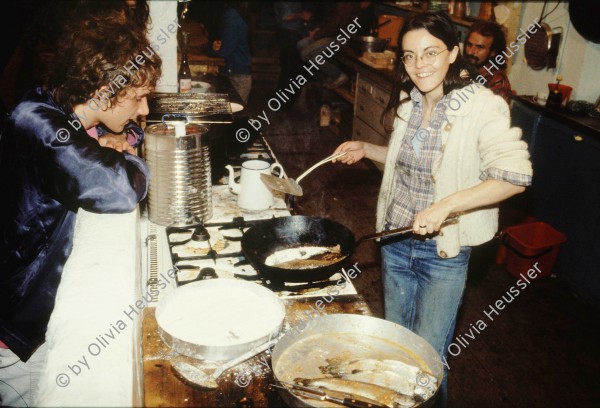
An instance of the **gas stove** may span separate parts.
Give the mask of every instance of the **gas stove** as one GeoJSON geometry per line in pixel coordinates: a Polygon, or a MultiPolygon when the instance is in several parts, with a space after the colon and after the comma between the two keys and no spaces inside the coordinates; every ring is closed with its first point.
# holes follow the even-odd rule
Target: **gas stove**
{"type": "MultiPolygon", "coordinates": [[[[143,291],[154,294],[151,304],[155,306],[161,297],[178,287],[202,279],[242,279],[252,281],[267,287],[283,298],[310,297],[320,297],[326,295],[329,288],[335,285],[343,277],[341,273],[337,273],[327,280],[316,282],[294,283],[273,283],[266,280],[246,261],[241,249],[241,238],[244,232],[258,221],[276,217],[290,216],[290,212],[286,205],[283,194],[275,194],[273,205],[267,210],[255,212],[244,211],[236,205],[237,196],[231,192],[224,177],[218,184],[212,186],[213,217],[203,224],[182,228],[159,226],[142,216],[142,229],[145,233],[142,251],[147,260],[143,273],[143,291]]],[[[260,138],[236,160],[231,161],[234,168],[238,170],[244,160],[259,159],[274,162],[274,155],[264,138],[260,138]]],[[[337,287],[341,294],[357,294],[354,287],[349,280],[344,288],[337,287]]]]}

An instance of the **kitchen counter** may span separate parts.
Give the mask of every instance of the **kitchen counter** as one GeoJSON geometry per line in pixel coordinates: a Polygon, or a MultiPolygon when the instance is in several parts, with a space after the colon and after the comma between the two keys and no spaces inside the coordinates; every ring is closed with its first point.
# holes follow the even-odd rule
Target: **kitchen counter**
{"type": "MultiPolygon", "coordinates": [[[[143,401],[145,406],[229,406],[244,405],[239,402],[245,397],[247,401],[253,401],[254,406],[284,406],[277,393],[270,390],[269,386],[273,381],[272,373],[268,365],[268,353],[263,353],[231,369],[220,378],[218,390],[210,391],[200,389],[180,378],[170,364],[178,355],[165,344],[159,335],[154,306],[158,306],[161,298],[176,289],[170,285],[166,288],[158,290],[157,301],[142,311],[142,337],[143,385],[144,392],[143,401]]],[[[284,289],[276,292],[286,308],[286,314],[283,330],[301,331],[307,322],[319,314],[348,313],[372,315],[363,297],[357,294],[352,285],[348,285],[328,303],[323,302],[322,297],[324,292],[319,289],[284,289]]],[[[242,216],[248,220],[290,215],[284,204],[282,195],[277,194],[271,210],[253,214],[244,212],[236,206],[236,196],[231,193],[226,185],[214,185],[213,190],[213,218],[207,222],[218,222],[242,216]]],[[[152,269],[148,270],[148,277],[142,280],[151,282],[157,279],[170,279],[167,270],[173,260],[165,251],[161,238],[169,235],[157,230],[149,235],[148,244],[149,267],[154,264],[162,274],[155,278],[152,269]]],[[[228,273],[227,259],[220,259],[214,264],[208,261],[222,279],[235,278],[228,273]]],[[[234,253],[238,250],[231,241],[220,254],[225,255],[228,249],[234,253]]],[[[185,271],[178,271],[179,280],[187,281],[194,276],[185,277],[185,271]]],[[[246,275],[251,272],[243,266],[235,272],[246,275]]],[[[334,275],[332,283],[342,277],[334,275]]],[[[214,238],[216,233],[210,232],[214,238]]]]}
{"type": "Polygon", "coordinates": [[[368,64],[360,60],[361,54],[355,50],[350,46],[346,46],[341,48],[339,52],[335,54],[336,61],[353,71],[364,76],[376,84],[383,88],[391,90],[394,77],[394,69],[378,68],[368,64]]]}
{"type": "Polygon", "coordinates": [[[563,109],[559,110],[556,110],[548,108],[535,102],[532,96],[516,95],[512,97],[512,99],[520,102],[542,114],[560,122],[578,131],[585,133],[599,141],[600,141],[600,117],[596,117],[596,118],[585,115],[569,112],[563,109]]]}
{"type": "MultiPolygon", "coordinates": [[[[247,406],[284,406],[277,393],[271,391],[269,385],[274,381],[271,373],[267,351],[231,369],[220,377],[217,390],[203,390],[187,382],[178,375],[172,366],[173,358],[182,358],[160,339],[154,306],[159,304],[161,298],[176,289],[171,285],[158,291],[157,301],[142,311],[142,354],[144,378],[143,383],[143,402],[145,406],[242,406],[244,397],[247,406]]],[[[294,284],[275,290],[287,310],[282,331],[301,331],[306,323],[319,314],[348,313],[372,315],[363,297],[358,295],[351,282],[328,303],[323,303],[322,296],[327,291],[320,286],[305,288],[306,284],[294,284]]],[[[255,213],[244,212],[236,204],[236,197],[226,185],[213,185],[213,217],[208,221],[207,228],[218,244],[218,232],[212,230],[211,223],[229,221],[242,215],[247,221],[289,215],[281,194],[275,194],[275,200],[271,209],[255,213]]],[[[169,253],[180,253],[180,249],[168,249],[169,233],[161,228],[154,228],[150,222],[148,236],[148,268],[146,281],[151,285],[159,279],[169,279],[167,271],[175,262],[169,253]]],[[[236,254],[240,250],[238,239],[225,244],[219,254],[223,256],[215,262],[207,260],[221,279],[235,278],[234,273],[251,278],[254,270],[249,266],[237,266],[239,259],[236,254]],[[234,254],[232,258],[227,258],[228,253],[234,254]]],[[[253,158],[257,154],[275,157],[264,141],[266,150],[257,151],[257,144],[250,148],[239,158],[245,160],[253,158]]],[[[180,260],[178,265],[191,264],[201,269],[205,264],[203,260],[180,260]]],[[[180,270],[177,275],[180,282],[187,282],[199,273],[186,276],[186,271],[180,270]]],[[[342,277],[333,275],[332,284],[342,277]]]]}
{"type": "MultiPolygon", "coordinates": [[[[273,383],[273,374],[270,368],[263,364],[264,359],[270,363],[270,356],[265,352],[229,370],[218,379],[219,388],[215,390],[204,390],[187,384],[177,376],[170,363],[175,354],[160,338],[153,308],[144,309],[142,328],[143,332],[144,376],[144,406],[200,406],[204,407],[247,406],[263,407],[268,406],[278,407],[286,405],[281,399],[277,391],[271,390],[269,385],[273,383]]],[[[302,321],[307,321],[306,312],[316,315],[315,298],[284,299],[286,310],[286,322],[283,327],[302,327],[302,321]]],[[[325,314],[346,313],[372,315],[363,297],[359,295],[336,296],[331,303],[325,305],[321,313],[325,314]]]]}
{"type": "Polygon", "coordinates": [[[600,118],[583,117],[563,111],[556,111],[534,103],[530,98],[523,96],[513,97],[512,112],[512,125],[523,129],[523,139],[528,142],[533,169],[532,185],[528,189],[524,198],[528,214],[548,224],[568,238],[561,244],[552,271],[561,281],[567,283],[578,295],[593,304],[600,305],[600,260],[597,255],[600,242],[597,232],[597,227],[600,223],[600,140],[600,118]]]}
{"type": "Polygon", "coordinates": [[[139,345],[141,341],[140,318],[130,313],[131,318],[123,313],[141,297],[140,219],[138,210],[125,214],[95,214],[79,209],[75,227],[72,252],[64,268],[56,299],[56,304],[49,321],[46,337],[48,352],[46,365],[40,377],[39,395],[35,406],[141,406],[141,378],[139,345]]]}
{"type": "MultiPolygon", "coordinates": [[[[149,247],[152,241],[146,233],[147,221],[137,209],[129,214],[95,214],[80,210],[77,215],[72,252],[65,266],[56,298],[56,305],[50,319],[46,336],[48,349],[47,362],[41,374],[37,406],[92,406],[195,405],[213,406],[227,404],[232,405],[245,395],[262,405],[276,397],[270,394],[268,373],[242,388],[226,380],[216,392],[200,391],[180,381],[174,374],[169,363],[171,352],[158,336],[154,314],[155,300],[147,288],[152,283],[147,275],[149,247]]],[[[357,294],[339,295],[319,313],[346,313],[371,314],[363,298],[357,294]]],[[[315,296],[284,300],[287,311],[285,327],[296,326],[306,312],[315,311],[315,302],[321,298],[315,292],[315,296]]]]}

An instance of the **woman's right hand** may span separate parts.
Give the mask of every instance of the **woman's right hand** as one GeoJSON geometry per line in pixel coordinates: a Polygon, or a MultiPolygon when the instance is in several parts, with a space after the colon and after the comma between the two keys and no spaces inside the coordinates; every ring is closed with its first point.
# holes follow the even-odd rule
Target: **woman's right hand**
{"type": "Polygon", "coordinates": [[[366,156],[366,152],[365,147],[365,143],[360,141],[348,141],[350,142],[345,142],[338,146],[334,153],[347,152],[346,154],[336,159],[332,160],[334,163],[338,161],[342,163],[350,165],[355,163],[359,161],[366,156]]]}

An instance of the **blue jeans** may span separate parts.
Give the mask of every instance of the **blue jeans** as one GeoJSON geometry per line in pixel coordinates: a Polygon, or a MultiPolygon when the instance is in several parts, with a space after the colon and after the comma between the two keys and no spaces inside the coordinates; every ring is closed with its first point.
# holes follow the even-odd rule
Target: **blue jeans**
{"type": "Polygon", "coordinates": [[[0,348],[0,406],[23,407],[27,407],[36,406],[36,402],[38,394],[39,381],[46,363],[47,353],[47,346],[44,342],[24,364],[11,350],[0,348]]]}
{"type": "MultiPolygon", "coordinates": [[[[442,358],[446,358],[448,347],[453,337],[458,309],[460,305],[465,286],[468,264],[471,248],[463,247],[456,258],[442,258],[437,255],[435,240],[407,239],[384,242],[381,249],[382,259],[382,276],[385,306],[385,318],[409,329],[429,342],[442,358]]],[[[447,399],[447,369],[444,365],[444,379],[439,388],[437,406],[445,406],[447,399]]]]}

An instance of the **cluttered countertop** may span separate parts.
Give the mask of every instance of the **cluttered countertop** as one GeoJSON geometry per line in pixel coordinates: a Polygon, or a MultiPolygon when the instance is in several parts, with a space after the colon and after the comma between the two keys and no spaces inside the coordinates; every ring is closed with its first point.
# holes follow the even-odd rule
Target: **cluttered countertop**
{"type": "MultiPolygon", "coordinates": [[[[144,371],[144,406],[203,406],[207,407],[224,406],[285,406],[280,396],[270,385],[274,382],[270,361],[270,356],[266,351],[224,373],[218,380],[219,388],[212,390],[204,390],[193,384],[189,384],[177,374],[173,367],[173,360],[178,356],[160,339],[154,308],[145,309],[142,325],[143,329],[144,371]]],[[[332,314],[336,313],[369,314],[369,310],[364,300],[356,295],[345,295],[339,297],[325,307],[323,313],[332,314]]],[[[285,301],[287,325],[297,325],[305,314],[315,313],[315,298],[304,298],[302,299],[285,301]]]]}
{"type": "MultiPolygon", "coordinates": [[[[218,381],[219,387],[215,390],[203,390],[183,377],[173,367],[180,356],[162,340],[156,318],[156,306],[178,287],[183,287],[202,278],[208,270],[212,276],[222,279],[237,279],[265,285],[281,299],[286,309],[283,331],[289,331],[301,326],[314,317],[323,314],[346,313],[372,315],[363,297],[357,294],[351,281],[356,272],[353,268],[340,271],[324,281],[275,284],[260,278],[252,266],[244,262],[238,239],[253,222],[274,217],[285,217],[290,215],[282,193],[275,193],[273,202],[267,210],[255,211],[241,209],[238,205],[238,198],[228,185],[229,177],[225,177],[212,186],[212,216],[204,224],[210,236],[211,248],[216,251],[215,258],[211,257],[200,249],[187,245],[186,241],[194,229],[164,227],[142,218],[143,239],[146,244],[143,249],[147,261],[142,281],[148,285],[142,288],[142,292],[153,293],[153,301],[143,311],[142,321],[144,388],[144,406],[168,405],[173,406],[216,406],[251,405],[250,401],[257,406],[281,405],[278,394],[269,389],[273,379],[268,363],[269,353],[262,353],[225,373],[218,381]],[[331,288],[336,288],[335,296],[331,294],[331,288]]],[[[234,163],[232,176],[237,180],[240,174],[241,162],[249,160],[261,160],[270,164],[277,161],[265,140],[259,137],[234,163]]]]}
{"type": "MultiPolygon", "coordinates": [[[[521,95],[513,95],[513,100],[520,102],[540,113],[572,127],[578,131],[588,134],[600,142],[600,112],[596,112],[592,117],[582,112],[574,112],[569,110],[564,107],[561,109],[551,109],[537,102],[535,96],[521,95]]],[[[573,106],[569,104],[568,106],[573,106]]]]}
{"type": "Polygon", "coordinates": [[[379,63],[373,57],[382,56],[384,53],[371,53],[370,56],[362,54],[351,46],[346,46],[341,48],[339,52],[335,54],[335,58],[338,62],[362,75],[366,76],[374,82],[385,89],[391,89],[394,77],[394,72],[393,67],[395,59],[395,53],[390,50],[383,51],[388,57],[385,63],[379,63]]]}
{"type": "Polygon", "coordinates": [[[142,298],[127,313],[141,317],[143,400],[144,406],[278,406],[307,402],[307,391],[312,398],[339,398],[356,406],[356,397],[380,401],[372,407],[395,406],[398,401],[409,407],[432,398],[443,375],[441,359],[429,344],[402,326],[373,317],[363,297],[357,293],[352,280],[361,274],[361,266],[352,259],[357,242],[349,229],[329,219],[292,214],[284,194],[270,188],[263,175],[284,183],[291,183],[265,139],[260,135],[243,143],[238,139],[232,143],[243,150],[232,148],[215,155],[220,146],[236,132],[235,123],[211,122],[210,128],[180,119],[184,111],[203,119],[209,110],[213,119],[220,102],[199,94],[195,96],[179,95],[183,103],[170,105],[179,117],[158,123],[146,133],[145,157],[154,176],[150,182],[147,217],[142,217],[142,298]],[[355,373],[346,369],[358,357],[365,366],[363,376],[375,375],[376,367],[384,366],[398,381],[375,384],[368,379],[347,381],[345,376],[355,373]],[[206,137],[211,132],[219,136],[206,137]]]}
{"type": "MultiPolygon", "coordinates": [[[[148,125],[143,153],[152,175],[148,198],[140,210],[121,215],[78,214],[73,251],[65,268],[47,334],[48,362],[41,380],[39,405],[190,406],[280,406],[304,401],[297,384],[276,393],[271,385],[297,381],[298,370],[307,370],[300,379],[305,387],[316,381],[340,382],[327,373],[325,378],[314,369],[338,370],[340,364],[349,364],[358,351],[367,364],[391,361],[395,368],[405,370],[402,395],[386,388],[389,396],[414,402],[430,398],[442,376],[441,361],[431,346],[403,327],[372,317],[364,298],[356,292],[352,280],[361,274],[361,265],[351,260],[356,240],[346,227],[317,217],[292,216],[282,193],[270,192],[258,177],[265,171],[280,177],[286,176],[265,139],[258,137],[244,144],[242,153],[233,148],[217,154],[225,157],[228,172],[223,176],[216,170],[224,164],[211,158],[211,151],[231,128],[231,123],[211,122],[210,127],[188,122],[180,117],[148,125]],[[248,353],[252,354],[212,381],[214,387],[201,386],[212,369],[248,353]],[[215,136],[216,144],[207,136],[209,127],[221,136],[215,136]],[[320,361],[304,360],[305,354],[320,361]]],[[[190,97],[200,116],[218,106],[231,116],[229,108],[211,97],[169,95],[165,98],[182,97],[187,108],[190,97]]],[[[342,393],[346,399],[364,390],[342,393]]]]}

